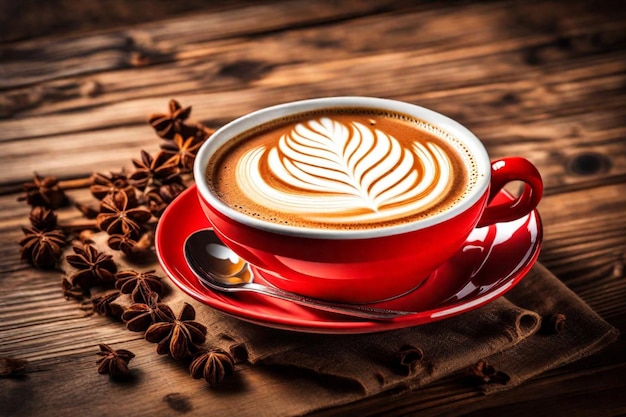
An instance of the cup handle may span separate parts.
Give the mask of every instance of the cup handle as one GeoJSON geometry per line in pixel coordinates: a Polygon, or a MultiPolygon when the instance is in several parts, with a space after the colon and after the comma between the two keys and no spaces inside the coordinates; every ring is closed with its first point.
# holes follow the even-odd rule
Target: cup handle
{"type": "Polygon", "coordinates": [[[518,157],[509,157],[492,161],[490,192],[487,205],[478,223],[477,227],[487,226],[495,223],[516,220],[526,215],[534,209],[541,199],[543,192],[543,183],[540,174],[535,166],[526,159],[518,157]],[[521,195],[515,200],[493,205],[489,205],[492,201],[505,185],[512,181],[521,181],[525,183],[521,195]]]}

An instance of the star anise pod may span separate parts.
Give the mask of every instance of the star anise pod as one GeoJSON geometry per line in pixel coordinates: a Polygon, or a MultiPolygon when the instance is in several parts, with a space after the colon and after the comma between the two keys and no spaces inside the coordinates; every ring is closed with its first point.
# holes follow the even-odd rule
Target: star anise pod
{"type": "Polygon", "coordinates": [[[130,196],[124,191],[120,191],[115,194],[110,194],[103,199],[101,203],[100,212],[96,219],[97,226],[111,235],[115,234],[130,235],[134,237],[138,236],[143,225],[149,221],[152,216],[150,212],[146,209],[137,205],[136,198],[130,196]]]}
{"type": "Polygon", "coordinates": [[[148,301],[145,303],[133,303],[124,311],[121,317],[126,324],[127,329],[131,331],[139,332],[147,330],[152,324],[166,320],[175,315],[167,304],[159,302],[159,298],[158,294],[154,293],[147,297],[148,301]]]}
{"type": "Polygon", "coordinates": [[[177,133],[187,136],[194,133],[194,128],[186,125],[184,122],[189,116],[191,112],[191,106],[184,108],[181,105],[178,101],[172,99],[169,103],[169,114],[154,114],[150,115],[148,121],[155,130],[158,136],[165,139],[173,139],[174,135],[177,133]]]}
{"type": "Polygon", "coordinates": [[[164,185],[147,193],[146,196],[148,200],[148,207],[152,214],[157,218],[161,216],[167,207],[181,192],[185,190],[185,186],[181,183],[173,183],[164,185]]]}
{"type": "Polygon", "coordinates": [[[115,291],[108,292],[92,298],[91,299],[94,309],[98,314],[111,317],[120,318],[123,312],[121,307],[111,303],[114,301],[120,296],[120,291],[115,290],[115,291]]]}
{"type": "Polygon", "coordinates": [[[219,348],[197,353],[191,363],[189,369],[191,376],[196,379],[203,378],[208,382],[210,386],[214,386],[220,384],[226,376],[232,374],[235,366],[233,357],[227,352],[219,348]]]}
{"type": "Polygon", "coordinates": [[[137,303],[146,303],[150,294],[155,293],[159,296],[161,296],[163,292],[162,278],[154,274],[154,270],[143,272],[139,272],[132,270],[126,270],[117,272],[115,286],[125,294],[131,294],[131,299],[137,303]]]}
{"type": "Polygon", "coordinates": [[[81,288],[86,289],[99,284],[107,284],[115,282],[115,274],[117,271],[117,267],[111,256],[97,250],[94,246],[87,244],[82,247],[76,246],[73,247],[74,254],[66,256],[67,263],[79,270],[69,278],[70,283],[81,288]]]}
{"type": "Polygon", "coordinates": [[[178,360],[183,359],[192,355],[199,350],[197,345],[205,341],[207,329],[203,324],[195,321],[195,311],[191,305],[186,303],[177,318],[172,314],[168,314],[165,321],[152,324],[145,333],[146,340],[157,344],[157,354],[169,354],[173,359],[178,360]]]}
{"type": "Polygon", "coordinates": [[[57,216],[54,211],[43,206],[34,206],[31,210],[29,217],[30,222],[33,227],[41,231],[50,231],[55,229],[57,225],[57,216]]]}
{"type": "Polygon", "coordinates": [[[198,151],[203,142],[198,140],[195,136],[191,136],[185,139],[179,134],[175,134],[173,140],[164,143],[160,146],[166,154],[170,157],[183,172],[189,172],[192,170],[195,158],[198,151]]]}
{"type": "Polygon", "coordinates": [[[136,169],[130,176],[129,181],[140,190],[150,190],[167,184],[176,183],[182,183],[180,176],[180,170],[177,162],[172,159],[170,155],[162,151],[154,157],[142,149],[141,154],[141,160],[135,159],[132,162],[136,169]]]}
{"type": "Polygon", "coordinates": [[[506,373],[502,371],[497,370],[495,367],[484,360],[479,360],[476,364],[469,369],[469,374],[479,383],[498,384],[505,385],[511,380],[510,376],[506,373]]]}
{"type": "Polygon", "coordinates": [[[105,344],[99,344],[100,350],[101,351],[96,354],[102,357],[97,360],[99,374],[107,374],[113,377],[123,377],[129,375],[129,370],[128,363],[136,356],[131,352],[124,349],[115,350],[105,344]]]}
{"type": "Polygon", "coordinates": [[[112,249],[120,251],[127,255],[131,255],[135,253],[135,249],[137,245],[137,242],[130,233],[128,234],[115,234],[110,236],[107,242],[109,247],[112,249]]]}
{"type": "Polygon", "coordinates": [[[22,196],[18,197],[18,201],[25,201],[32,206],[44,206],[51,209],[55,209],[67,205],[68,199],[63,190],[58,184],[57,178],[51,176],[43,178],[36,173],[34,175],[33,181],[25,183],[22,187],[26,194],[22,196]]]}
{"type": "Polygon", "coordinates": [[[93,196],[100,200],[104,199],[108,195],[117,193],[124,190],[129,195],[135,193],[134,187],[130,184],[126,172],[122,171],[120,172],[112,172],[108,174],[100,173],[94,173],[91,177],[91,183],[90,190],[93,196]]]}
{"type": "Polygon", "coordinates": [[[66,243],[66,238],[63,232],[59,230],[42,231],[32,227],[23,227],[22,229],[25,236],[20,239],[19,243],[22,247],[21,255],[21,259],[27,261],[37,268],[46,269],[51,269],[55,267],[61,255],[62,249],[66,243]]]}
{"type": "Polygon", "coordinates": [[[154,235],[152,231],[148,230],[143,233],[138,239],[131,234],[127,234],[123,235],[119,234],[110,235],[110,236],[107,242],[109,247],[112,249],[121,251],[129,257],[132,257],[148,253],[152,247],[154,235]]]}

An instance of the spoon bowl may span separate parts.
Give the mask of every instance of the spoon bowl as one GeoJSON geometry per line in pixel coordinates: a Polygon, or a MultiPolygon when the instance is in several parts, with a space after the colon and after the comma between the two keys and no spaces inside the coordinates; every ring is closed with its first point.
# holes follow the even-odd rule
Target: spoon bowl
{"type": "Polygon", "coordinates": [[[412,312],[374,308],[361,305],[351,305],[328,302],[305,297],[270,286],[254,283],[254,274],[248,263],[242,259],[223,243],[212,229],[204,229],[195,232],[188,236],[184,245],[184,252],[185,258],[190,268],[202,284],[213,290],[224,292],[252,292],[296,303],[308,307],[328,312],[359,318],[371,320],[387,320],[404,315],[413,314],[412,312]]]}

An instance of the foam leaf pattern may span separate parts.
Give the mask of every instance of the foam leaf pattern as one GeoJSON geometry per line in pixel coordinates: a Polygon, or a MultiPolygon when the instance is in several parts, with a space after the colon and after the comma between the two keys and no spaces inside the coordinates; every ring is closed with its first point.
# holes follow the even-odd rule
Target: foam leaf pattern
{"type": "Polygon", "coordinates": [[[313,217],[339,221],[365,219],[376,220],[400,215],[431,204],[443,194],[447,185],[450,162],[444,152],[434,143],[414,142],[411,148],[404,147],[396,138],[374,127],[355,122],[345,124],[330,118],[325,117],[297,124],[293,130],[280,138],[277,145],[269,149],[259,148],[249,151],[239,162],[237,170],[238,185],[252,199],[269,208],[303,214],[309,213],[313,217]],[[260,167],[263,163],[285,186],[274,187],[265,179],[260,167]]]}

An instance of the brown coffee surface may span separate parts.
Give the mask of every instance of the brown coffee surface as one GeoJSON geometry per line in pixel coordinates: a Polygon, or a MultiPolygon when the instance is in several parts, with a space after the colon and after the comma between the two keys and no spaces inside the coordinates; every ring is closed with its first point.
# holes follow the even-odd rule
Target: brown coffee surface
{"type": "Polygon", "coordinates": [[[339,108],[298,114],[261,125],[228,141],[212,156],[207,168],[208,184],[219,199],[232,208],[252,217],[274,223],[308,228],[360,230],[393,226],[442,213],[458,204],[476,183],[478,176],[474,158],[464,144],[435,126],[402,114],[373,109],[339,108]]]}

